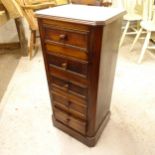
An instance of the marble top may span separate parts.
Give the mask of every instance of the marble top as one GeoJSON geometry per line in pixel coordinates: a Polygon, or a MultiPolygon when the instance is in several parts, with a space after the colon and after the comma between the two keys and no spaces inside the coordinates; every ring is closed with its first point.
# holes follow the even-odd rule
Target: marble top
{"type": "Polygon", "coordinates": [[[59,20],[81,23],[93,25],[103,25],[111,21],[112,21],[116,18],[122,16],[125,12],[123,9],[119,8],[106,7],[96,6],[92,6],[73,4],[66,4],[68,5],[64,5],[46,9],[39,11],[36,12],[36,17],[42,18],[46,17],[47,18],[59,20]]]}

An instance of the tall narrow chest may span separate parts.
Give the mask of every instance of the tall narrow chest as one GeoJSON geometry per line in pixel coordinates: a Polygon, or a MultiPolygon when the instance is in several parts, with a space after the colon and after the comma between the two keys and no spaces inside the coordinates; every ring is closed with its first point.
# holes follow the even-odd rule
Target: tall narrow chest
{"type": "Polygon", "coordinates": [[[112,91],[115,68],[118,50],[118,46],[120,35],[122,17],[124,13],[124,11],[117,9],[91,6],[77,5],[70,4],[68,5],[60,6],[36,12],[40,32],[42,48],[46,71],[53,113],[52,118],[55,126],[89,146],[93,146],[95,145],[105,126],[109,119],[110,113],[110,106],[112,91]]]}

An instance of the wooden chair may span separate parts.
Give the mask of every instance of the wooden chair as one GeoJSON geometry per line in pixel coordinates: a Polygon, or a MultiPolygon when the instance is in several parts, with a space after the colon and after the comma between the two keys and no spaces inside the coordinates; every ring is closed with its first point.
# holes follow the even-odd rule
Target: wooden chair
{"type": "Polygon", "coordinates": [[[1,25],[7,22],[8,20],[13,19],[15,20],[15,22],[18,34],[19,40],[19,42],[4,43],[0,43],[0,49],[11,49],[20,48],[23,50],[21,51],[26,51],[27,42],[24,34],[24,30],[21,18],[23,16],[22,12],[20,8],[16,2],[15,0],[0,0],[0,11],[1,9],[0,18],[1,19],[0,22],[1,25]]]}
{"type": "Polygon", "coordinates": [[[151,46],[149,46],[149,42],[151,38],[151,35],[154,31],[155,33],[155,8],[153,8],[154,0],[146,0],[145,3],[145,7],[146,15],[145,20],[141,21],[140,25],[141,27],[133,42],[130,50],[132,50],[134,46],[138,40],[140,36],[141,35],[143,30],[145,30],[147,34],[146,35],[145,39],[141,52],[140,56],[138,60],[138,63],[142,63],[141,62],[147,49],[155,49],[155,47],[151,46]]]}
{"type": "Polygon", "coordinates": [[[102,0],[70,0],[71,3],[76,4],[90,5],[99,6],[104,6],[108,7],[112,5],[112,3],[110,2],[105,2],[102,0]]]}
{"type": "Polygon", "coordinates": [[[33,49],[34,49],[36,53],[37,48],[36,43],[36,33],[38,29],[38,25],[36,19],[34,15],[34,11],[37,10],[46,8],[55,6],[56,4],[54,0],[16,0],[20,7],[22,8],[23,14],[27,21],[29,25],[30,32],[29,47],[28,51],[30,59],[32,58],[33,49]]]}
{"type": "Polygon", "coordinates": [[[0,2],[0,26],[6,23],[9,19],[6,12],[5,8],[1,1],[0,2]]]}
{"type": "Polygon", "coordinates": [[[138,4],[140,3],[136,2],[135,6],[131,3],[134,3],[130,0],[124,0],[124,8],[126,9],[127,13],[128,14],[124,15],[123,19],[126,23],[124,30],[121,37],[119,47],[121,47],[125,38],[126,35],[134,35],[138,33],[138,29],[137,29],[139,24],[142,19],[142,15],[143,5],[142,3],[138,4]],[[135,24],[132,23],[135,22],[135,24]],[[130,33],[129,31],[130,28],[130,33]]]}
{"type": "Polygon", "coordinates": [[[59,5],[64,5],[70,3],[70,1],[68,0],[56,0],[56,4],[59,5]]]}

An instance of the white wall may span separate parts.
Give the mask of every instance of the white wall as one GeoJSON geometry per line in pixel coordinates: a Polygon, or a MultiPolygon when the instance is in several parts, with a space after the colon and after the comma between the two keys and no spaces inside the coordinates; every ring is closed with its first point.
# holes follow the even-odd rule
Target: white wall
{"type": "Polygon", "coordinates": [[[123,7],[123,0],[112,0],[112,3],[114,7],[123,7]]]}
{"type": "MultiPolygon", "coordinates": [[[[14,20],[12,20],[14,19],[10,20],[5,24],[0,27],[0,43],[13,42],[18,41],[18,35],[15,24],[14,20]]],[[[25,30],[25,34],[28,39],[29,36],[29,30],[27,22],[24,20],[23,21],[24,28],[25,30]]]]}
{"type": "Polygon", "coordinates": [[[10,21],[0,27],[0,43],[13,41],[17,41],[18,39],[16,29],[15,24],[13,20],[10,20],[10,21]],[[13,33],[10,33],[11,32],[13,33]]]}

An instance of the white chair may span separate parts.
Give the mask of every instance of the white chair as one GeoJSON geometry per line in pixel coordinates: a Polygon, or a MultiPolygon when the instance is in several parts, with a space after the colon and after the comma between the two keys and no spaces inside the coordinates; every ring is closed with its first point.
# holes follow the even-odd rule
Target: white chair
{"type": "Polygon", "coordinates": [[[146,49],[155,49],[155,47],[151,46],[149,46],[149,40],[150,42],[152,32],[155,32],[155,14],[154,16],[155,8],[153,7],[154,1],[155,0],[146,0],[145,9],[145,11],[147,11],[145,15],[145,20],[141,21],[140,25],[141,27],[133,42],[131,46],[131,50],[130,48],[131,51],[138,40],[140,36],[141,35],[143,30],[147,31],[146,32],[146,36],[145,39],[141,52],[139,59],[138,58],[138,63],[141,63],[142,60],[146,51],[146,49]]]}
{"type": "Polygon", "coordinates": [[[124,30],[121,37],[119,47],[121,47],[125,38],[126,35],[130,35],[137,34],[138,32],[138,22],[139,24],[142,19],[142,1],[140,4],[139,1],[135,1],[136,2],[135,5],[133,5],[134,1],[129,0],[124,0],[124,8],[126,9],[127,13],[128,14],[124,15],[123,19],[126,23],[124,30]],[[129,33],[129,29],[133,31],[131,31],[129,33]],[[136,25],[132,23],[135,22],[136,24],[136,25]]]}

